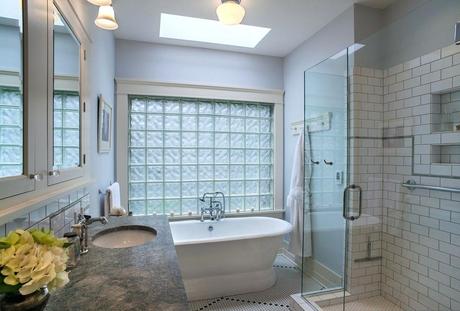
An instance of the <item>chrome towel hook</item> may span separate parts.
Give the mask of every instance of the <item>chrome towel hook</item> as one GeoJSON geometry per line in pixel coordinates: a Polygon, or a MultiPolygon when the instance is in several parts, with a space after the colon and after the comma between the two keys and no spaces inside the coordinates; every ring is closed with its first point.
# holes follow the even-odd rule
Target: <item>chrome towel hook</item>
{"type": "Polygon", "coordinates": [[[326,165],[333,165],[333,163],[334,162],[330,161],[323,160],[326,165]]]}
{"type": "Polygon", "coordinates": [[[320,163],[319,161],[315,161],[311,160],[311,163],[317,165],[321,164],[320,163]]]}

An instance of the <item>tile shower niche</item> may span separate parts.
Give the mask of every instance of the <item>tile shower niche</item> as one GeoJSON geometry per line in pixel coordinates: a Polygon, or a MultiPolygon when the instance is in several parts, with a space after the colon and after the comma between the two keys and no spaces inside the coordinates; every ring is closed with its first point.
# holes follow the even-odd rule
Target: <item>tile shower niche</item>
{"type": "Polygon", "coordinates": [[[432,132],[460,132],[460,90],[452,92],[441,94],[433,94],[432,97],[432,132]]]}
{"type": "Polygon", "coordinates": [[[431,149],[431,153],[432,163],[447,164],[453,164],[460,165],[460,145],[432,145],[431,149]]]}
{"type": "Polygon", "coordinates": [[[430,112],[431,134],[420,135],[416,140],[414,155],[420,154],[420,165],[414,165],[414,173],[425,175],[453,177],[460,177],[460,91],[456,90],[453,91],[449,90],[439,94],[431,94],[431,103],[430,112]]]}

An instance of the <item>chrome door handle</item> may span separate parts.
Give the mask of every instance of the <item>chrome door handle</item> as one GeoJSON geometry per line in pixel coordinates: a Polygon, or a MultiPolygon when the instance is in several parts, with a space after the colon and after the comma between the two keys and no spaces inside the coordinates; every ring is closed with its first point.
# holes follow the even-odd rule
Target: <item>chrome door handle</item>
{"type": "Polygon", "coordinates": [[[359,219],[362,213],[362,189],[360,186],[352,184],[353,185],[349,185],[344,189],[343,196],[343,218],[347,220],[353,221],[359,219]],[[354,190],[358,190],[359,195],[358,208],[358,215],[356,216],[348,216],[347,213],[347,206],[348,196],[347,194],[350,189],[354,190]]]}
{"type": "Polygon", "coordinates": [[[43,174],[37,173],[33,173],[35,174],[31,174],[30,173],[29,178],[34,180],[37,181],[41,181],[43,176],[41,175],[43,174]]]}

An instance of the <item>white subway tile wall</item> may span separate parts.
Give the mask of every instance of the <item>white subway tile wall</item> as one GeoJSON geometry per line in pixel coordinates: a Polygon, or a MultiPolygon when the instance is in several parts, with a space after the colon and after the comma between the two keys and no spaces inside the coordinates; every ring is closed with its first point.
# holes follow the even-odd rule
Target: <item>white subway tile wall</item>
{"type": "Polygon", "coordinates": [[[401,187],[401,183],[409,179],[414,179],[417,183],[440,186],[460,187],[459,163],[460,133],[453,133],[453,123],[458,122],[459,100],[460,94],[454,90],[460,75],[460,68],[456,65],[460,60],[460,47],[453,45],[407,62],[407,74],[401,75],[392,68],[384,71],[384,114],[383,121],[385,130],[383,188],[382,276],[381,283],[382,294],[405,310],[460,310],[460,221],[458,215],[460,211],[460,196],[452,193],[426,190],[411,191],[401,187]],[[403,132],[406,138],[395,138],[397,129],[403,132]],[[403,86],[397,85],[398,77],[402,79],[403,86]],[[412,158],[412,134],[414,146],[412,158]],[[416,82],[420,77],[420,85],[416,82]]]}
{"type": "MultiPolygon", "coordinates": [[[[382,183],[384,163],[383,150],[384,146],[383,139],[383,107],[384,95],[383,88],[384,82],[382,70],[355,66],[350,77],[350,138],[350,179],[349,183],[361,186],[362,190],[362,218],[350,224],[347,273],[348,277],[347,289],[350,295],[347,299],[352,300],[380,295],[381,285],[381,259],[360,262],[354,260],[368,258],[368,246],[370,245],[371,257],[381,257],[382,231],[382,183]]],[[[393,80],[395,93],[403,90],[403,80],[410,77],[404,69],[404,65],[400,65],[391,69],[394,73],[393,80]]],[[[354,212],[357,213],[357,204],[353,204],[354,212]]],[[[416,64],[406,64],[407,68],[416,64]]]]}
{"type": "Polygon", "coordinates": [[[460,188],[460,167],[459,163],[460,133],[453,132],[453,126],[458,120],[460,93],[453,88],[460,72],[455,66],[460,60],[460,47],[451,46],[437,51],[385,70],[354,67],[350,79],[351,85],[350,130],[351,182],[363,187],[363,214],[379,218],[380,224],[362,226],[359,222],[351,223],[347,288],[351,295],[347,299],[352,300],[381,294],[405,310],[458,310],[460,305],[460,194],[423,190],[410,191],[402,187],[400,183],[413,178],[417,183],[460,188]],[[358,258],[366,258],[369,240],[371,244],[371,256],[382,256],[381,261],[355,262],[358,258]]]}

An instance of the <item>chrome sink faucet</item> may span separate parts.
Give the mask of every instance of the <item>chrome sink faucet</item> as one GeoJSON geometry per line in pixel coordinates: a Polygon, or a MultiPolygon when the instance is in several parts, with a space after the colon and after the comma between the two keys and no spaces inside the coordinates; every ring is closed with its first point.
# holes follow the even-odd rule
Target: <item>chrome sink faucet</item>
{"type": "Polygon", "coordinates": [[[209,214],[211,220],[215,220],[218,221],[225,217],[225,195],[221,192],[216,192],[212,193],[204,193],[199,200],[202,202],[206,202],[206,199],[209,199],[209,207],[201,207],[201,217],[200,222],[204,222],[205,218],[205,214],[209,214]],[[219,197],[222,200],[218,200],[219,197]]]}
{"type": "Polygon", "coordinates": [[[84,254],[88,253],[88,226],[94,223],[95,222],[99,222],[103,224],[107,224],[109,220],[105,217],[94,217],[94,218],[89,215],[85,215],[79,214],[78,216],[78,220],[77,224],[73,225],[72,227],[79,236],[80,240],[80,254],[84,254]]]}

